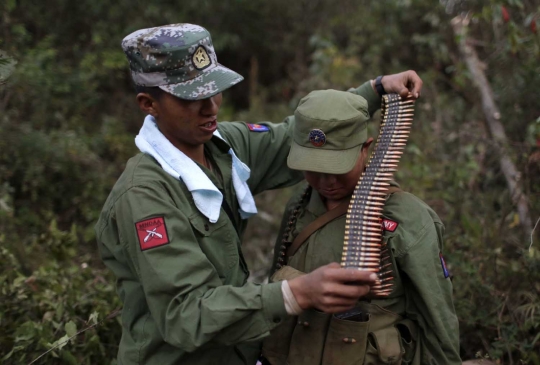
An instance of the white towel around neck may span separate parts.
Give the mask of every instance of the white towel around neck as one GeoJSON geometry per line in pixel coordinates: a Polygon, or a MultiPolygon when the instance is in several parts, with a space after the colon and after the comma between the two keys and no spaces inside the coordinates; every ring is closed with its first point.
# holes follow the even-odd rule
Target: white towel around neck
{"type": "MultiPolygon", "coordinates": [[[[164,170],[172,176],[184,182],[193,197],[196,206],[200,212],[208,218],[210,222],[215,223],[219,217],[223,198],[222,194],[198,165],[194,161],[179,150],[159,131],[153,116],[148,115],[145,119],[142,127],[134,142],[141,152],[148,154],[155,158],[164,170]]],[[[247,181],[250,176],[250,169],[235,154],[231,147],[228,152],[232,158],[232,178],[240,208],[239,210],[241,217],[245,219],[257,213],[257,209],[247,181]]],[[[223,140],[217,129],[213,134],[223,140]]]]}

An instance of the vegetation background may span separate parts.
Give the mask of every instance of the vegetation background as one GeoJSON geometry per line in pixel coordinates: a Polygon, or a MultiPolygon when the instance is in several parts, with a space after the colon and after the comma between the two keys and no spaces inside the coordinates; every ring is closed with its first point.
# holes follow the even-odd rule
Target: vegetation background
{"type": "MultiPolygon", "coordinates": [[[[294,0],[151,1],[131,0],[104,1],[86,0],[1,0],[0,5],[0,48],[18,60],[16,71],[0,91],[0,364],[28,364],[55,345],[61,345],[35,362],[39,364],[114,364],[121,329],[114,311],[120,307],[113,278],[98,258],[93,227],[106,197],[129,157],[137,152],[133,139],[145,117],[136,108],[126,60],[119,45],[122,37],[137,29],[170,23],[189,22],[203,25],[211,31],[220,62],[244,75],[247,80],[227,92],[219,120],[279,121],[292,112],[299,99],[311,90],[321,88],[347,89],[379,75],[414,69],[424,79],[424,90],[419,101],[412,134],[397,177],[403,188],[421,197],[439,213],[446,225],[445,255],[453,278],[456,305],[461,325],[462,358],[489,357],[500,364],[540,364],[540,244],[538,230],[530,237],[523,229],[498,162],[503,151],[491,141],[477,90],[473,85],[449,21],[460,12],[470,16],[469,40],[480,56],[509,140],[509,153],[520,172],[520,181],[527,196],[533,225],[540,215],[540,33],[540,6],[537,0],[294,0]],[[78,331],[98,323],[94,327],[66,341],[78,331]]],[[[282,208],[292,191],[266,192],[257,198],[260,213],[251,223],[244,244],[255,280],[264,280],[282,208]]]]}

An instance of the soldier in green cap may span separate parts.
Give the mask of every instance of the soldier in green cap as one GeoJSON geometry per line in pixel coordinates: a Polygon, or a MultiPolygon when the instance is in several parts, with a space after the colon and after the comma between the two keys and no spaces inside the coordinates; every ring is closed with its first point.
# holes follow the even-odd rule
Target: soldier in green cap
{"type": "MultiPolygon", "coordinates": [[[[216,123],[222,98],[221,93],[242,80],[240,75],[218,63],[209,32],[202,27],[190,24],[173,24],[135,31],[123,40],[122,47],[130,63],[131,75],[137,90],[137,102],[141,110],[147,115],[135,142],[141,152],[130,159],[106,201],[95,229],[101,258],[117,277],[118,292],[124,305],[121,319],[123,331],[119,346],[118,363],[122,365],[133,364],[161,365],[178,364],[254,364],[260,353],[261,340],[283,320],[305,308],[317,308],[330,313],[351,308],[376,280],[369,272],[340,269],[338,264],[327,265],[307,275],[278,283],[260,285],[247,282],[249,271],[241,251],[241,239],[249,217],[257,212],[252,194],[297,183],[303,178],[302,174],[287,167],[286,161],[291,142],[290,130],[294,123],[292,116],[279,124],[216,123]]],[[[400,74],[385,76],[381,83],[388,91],[419,94],[422,84],[415,72],[408,71],[400,74]]],[[[377,109],[381,101],[371,81],[351,91],[368,99],[370,114],[377,109]]]]}
{"type": "MultiPolygon", "coordinates": [[[[305,310],[296,317],[289,317],[264,340],[263,355],[271,365],[410,364],[430,364],[451,365],[460,364],[458,322],[452,300],[452,284],[442,256],[444,227],[436,213],[427,205],[412,194],[401,191],[392,181],[384,206],[381,228],[390,259],[385,270],[391,270],[393,278],[392,291],[387,297],[368,300],[361,298],[355,309],[343,314],[328,314],[311,309],[305,310]]],[[[352,195],[369,159],[368,149],[374,139],[368,138],[367,123],[370,116],[367,100],[361,96],[341,91],[326,90],[313,92],[300,101],[294,115],[293,140],[287,164],[292,169],[303,171],[307,183],[302,192],[292,198],[288,204],[275,248],[274,270],[271,283],[296,278],[342,258],[347,209],[352,195]],[[287,251],[287,242],[294,242],[287,251]],[[312,225],[317,220],[322,223],[312,225]]]]}

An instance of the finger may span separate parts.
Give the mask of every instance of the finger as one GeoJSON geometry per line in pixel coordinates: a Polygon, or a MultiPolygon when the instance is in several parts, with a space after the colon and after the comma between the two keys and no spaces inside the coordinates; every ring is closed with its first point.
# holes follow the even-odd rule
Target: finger
{"type": "Polygon", "coordinates": [[[419,98],[423,84],[422,80],[421,79],[417,74],[416,72],[412,71],[411,70],[409,78],[409,81],[412,86],[411,90],[410,91],[411,93],[415,99],[419,98]]]}
{"type": "Polygon", "coordinates": [[[332,282],[325,282],[320,285],[320,292],[321,300],[325,300],[329,298],[339,298],[347,300],[357,300],[362,297],[366,295],[370,292],[371,287],[370,285],[354,283],[348,283],[348,284],[332,282]]]}
{"type": "Polygon", "coordinates": [[[409,89],[405,87],[404,87],[399,91],[399,95],[400,95],[402,99],[406,99],[409,95],[409,89]]]}
{"type": "Polygon", "coordinates": [[[332,262],[332,263],[325,265],[325,267],[336,269],[337,267],[337,269],[341,268],[341,265],[340,264],[336,262],[332,262]]]}
{"type": "Polygon", "coordinates": [[[362,284],[373,284],[378,278],[377,274],[369,271],[362,270],[348,269],[344,269],[340,268],[338,269],[328,270],[327,277],[331,280],[344,283],[348,283],[352,282],[362,284]]]}
{"type": "Polygon", "coordinates": [[[330,291],[329,290],[329,295],[340,298],[347,299],[353,299],[357,300],[357,299],[366,295],[370,292],[370,285],[360,284],[356,284],[342,285],[334,285],[330,291]]]}
{"type": "Polygon", "coordinates": [[[358,301],[358,299],[348,299],[337,297],[325,297],[323,300],[319,301],[317,307],[323,308],[325,311],[329,310],[333,308],[339,307],[340,309],[348,307],[350,308],[355,306],[358,301]]]}

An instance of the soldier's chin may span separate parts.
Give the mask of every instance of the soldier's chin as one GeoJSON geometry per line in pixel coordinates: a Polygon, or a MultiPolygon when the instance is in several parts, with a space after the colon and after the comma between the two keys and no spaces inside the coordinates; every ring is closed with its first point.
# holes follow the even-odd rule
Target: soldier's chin
{"type": "Polygon", "coordinates": [[[345,193],[343,189],[339,188],[337,189],[322,189],[318,191],[320,195],[321,195],[327,199],[334,200],[339,200],[345,198],[348,194],[345,193]]]}

